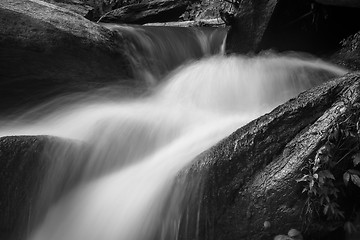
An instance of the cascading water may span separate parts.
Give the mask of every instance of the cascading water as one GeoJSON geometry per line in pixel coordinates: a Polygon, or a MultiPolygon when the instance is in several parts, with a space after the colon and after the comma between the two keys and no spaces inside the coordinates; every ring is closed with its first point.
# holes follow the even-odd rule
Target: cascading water
{"type": "Polygon", "coordinates": [[[0,135],[52,135],[67,139],[68,144],[76,147],[61,144],[52,146],[53,166],[46,177],[34,215],[33,229],[28,240],[137,240],[152,239],[163,240],[178,239],[181,214],[177,209],[186,192],[171,190],[177,173],[192,162],[194,158],[243,125],[303,91],[336,76],[343,75],[346,71],[318,60],[303,60],[291,57],[267,56],[250,58],[238,56],[227,57],[218,55],[193,62],[176,69],[166,76],[150,96],[131,99],[89,101],[85,100],[59,107],[61,100],[48,105],[47,109],[59,109],[42,115],[29,123],[25,121],[28,117],[21,118],[1,128],[0,135]],[[64,182],[74,174],[79,177],[64,190],[64,182]],[[55,194],[61,184],[63,194],[55,194]],[[170,198],[169,194],[178,194],[170,198]]]}
{"type": "Polygon", "coordinates": [[[101,24],[104,26],[119,33],[129,42],[129,54],[134,70],[134,75],[139,78],[143,78],[149,86],[153,86],[169,72],[180,65],[193,60],[200,59],[201,57],[208,56],[224,52],[225,37],[227,29],[223,28],[195,28],[173,27],[159,27],[131,25],[101,24]]]}

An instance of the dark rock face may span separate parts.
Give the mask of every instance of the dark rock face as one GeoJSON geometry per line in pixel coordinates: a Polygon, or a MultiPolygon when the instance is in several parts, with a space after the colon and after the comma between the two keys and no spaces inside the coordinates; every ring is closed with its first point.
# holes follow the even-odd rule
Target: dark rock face
{"type": "Polygon", "coordinates": [[[278,2],[277,6],[272,16],[260,45],[258,46],[258,50],[267,49],[271,48],[278,51],[284,51],[291,50],[308,52],[319,55],[325,55],[332,52],[340,47],[339,43],[343,39],[357,32],[360,28],[360,23],[359,19],[360,13],[360,8],[350,8],[346,7],[325,5],[310,1],[295,0],[290,2],[282,0],[278,2]]]}
{"type": "Polygon", "coordinates": [[[65,91],[74,91],[86,89],[96,86],[101,86],[105,83],[114,83],[128,79],[133,75],[128,58],[127,51],[123,37],[107,29],[89,21],[71,11],[40,1],[2,0],[0,5],[0,111],[22,104],[29,103],[58,94],[65,91]]]}
{"type": "Polygon", "coordinates": [[[116,9],[107,13],[99,19],[100,22],[113,23],[144,24],[146,23],[157,22],[166,22],[177,21],[180,15],[184,13],[188,5],[187,1],[167,0],[158,0],[154,1],[150,1],[146,3],[142,3],[129,5],[116,9]]]}
{"type": "Polygon", "coordinates": [[[113,0],[79,0],[81,1],[85,1],[87,5],[89,5],[94,9],[85,17],[93,21],[97,21],[101,16],[115,8],[118,3],[123,1],[113,0]]]}
{"type": "Polygon", "coordinates": [[[0,209],[1,213],[0,222],[0,239],[22,239],[26,233],[26,225],[31,215],[31,206],[35,198],[35,194],[45,172],[47,162],[42,160],[42,151],[46,142],[49,138],[41,136],[38,137],[27,136],[15,137],[0,138],[0,209]]]}
{"type": "Polygon", "coordinates": [[[316,2],[327,5],[331,5],[347,7],[356,7],[360,8],[360,2],[356,0],[316,0],[316,2]]]}
{"type": "Polygon", "coordinates": [[[247,53],[258,52],[262,50],[271,49],[278,51],[301,51],[321,55],[328,54],[340,47],[339,43],[343,39],[357,32],[360,28],[360,8],[357,7],[357,1],[340,1],[334,6],[330,4],[331,0],[325,2],[329,2],[329,5],[324,5],[323,1],[315,2],[311,0],[296,0],[292,1],[280,0],[249,0],[242,1],[230,24],[230,28],[227,41],[227,53],[247,53]],[[343,7],[352,5],[354,8],[343,7]]]}
{"type": "Polygon", "coordinates": [[[241,1],[238,12],[235,15],[229,24],[231,26],[227,36],[226,45],[226,51],[229,53],[243,53],[254,52],[261,41],[264,33],[268,25],[270,19],[277,4],[278,0],[248,0],[244,1],[241,1]]]}
{"type": "Polygon", "coordinates": [[[48,136],[12,136],[0,138],[0,209],[1,213],[0,220],[0,239],[15,240],[26,239],[28,235],[36,225],[44,216],[50,205],[60,198],[60,196],[71,189],[79,183],[81,179],[82,168],[87,158],[85,157],[88,149],[84,144],[60,138],[48,136]]]}
{"type": "MultiPolygon", "coordinates": [[[[241,128],[209,150],[200,155],[197,161],[180,175],[190,179],[201,179],[201,184],[203,188],[197,203],[190,203],[183,214],[181,230],[184,234],[181,239],[209,239],[225,240],[246,239],[272,239],[275,235],[287,233],[292,227],[308,234],[321,234],[319,229],[309,229],[305,231],[303,215],[303,209],[306,198],[301,194],[302,186],[295,181],[302,176],[302,169],[326,139],[328,130],[339,118],[342,112],[350,111],[346,107],[348,103],[354,104],[360,102],[360,74],[350,74],[303,93],[278,108],[241,128]],[[271,228],[264,229],[264,221],[270,222],[271,228]],[[197,219],[196,224],[190,219],[197,219]]],[[[192,195],[199,195],[199,189],[195,189],[192,195]]]]}

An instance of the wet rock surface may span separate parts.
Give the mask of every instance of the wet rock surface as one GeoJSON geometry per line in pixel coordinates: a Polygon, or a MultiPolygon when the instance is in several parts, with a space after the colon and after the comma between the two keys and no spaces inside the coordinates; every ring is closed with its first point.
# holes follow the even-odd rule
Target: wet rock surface
{"type": "Polygon", "coordinates": [[[75,91],[89,89],[111,83],[124,82],[133,75],[127,53],[127,48],[123,37],[70,11],[45,2],[38,1],[5,0],[0,2],[0,110],[4,111],[10,108],[42,100],[65,91],[75,91]]]}
{"type": "Polygon", "coordinates": [[[184,13],[188,5],[187,1],[165,0],[157,0],[155,1],[150,1],[145,3],[133,4],[129,5],[110,11],[100,18],[99,22],[112,23],[140,24],[155,22],[166,22],[177,21],[180,15],[184,13]]]}
{"type": "Polygon", "coordinates": [[[0,222],[0,239],[23,239],[26,233],[26,224],[31,217],[31,206],[35,200],[35,192],[37,192],[37,188],[41,182],[48,162],[43,161],[42,154],[45,144],[49,138],[44,136],[23,136],[19,137],[12,137],[0,138],[0,162],[1,166],[0,171],[0,209],[1,213],[0,222]]]}
{"type": "Polygon", "coordinates": [[[265,31],[268,27],[269,22],[278,3],[278,0],[245,0],[247,1],[242,1],[238,9],[235,13],[231,18],[228,23],[230,27],[226,41],[226,49],[228,53],[249,53],[257,51],[259,45],[263,38],[265,31]]]}
{"type": "Polygon", "coordinates": [[[21,239],[26,239],[38,222],[41,222],[48,208],[66,192],[70,190],[80,182],[82,169],[79,165],[84,164],[87,148],[81,143],[50,136],[11,136],[0,138],[0,209],[1,213],[0,220],[0,239],[14,240],[21,239]],[[66,156],[67,161],[63,161],[63,156],[66,156]]]}
{"type": "Polygon", "coordinates": [[[69,10],[82,16],[86,18],[91,19],[93,14],[94,8],[86,3],[85,1],[77,0],[44,0],[44,1],[69,10]]]}
{"type": "Polygon", "coordinates": [[[269,113],[251,122],[238,130],[209,150],[200,155],[197,161],[184,172],[188,179],[199,179],[204,189],[198,200],[199,206],[187,208],[184,214],[187,218],[182,219],[183,240],[197,235],[199,239],[271,239],[279,234],[288,232],[292,228],[298,229],[307,234],[319,236],[326,233],[319,229],[307,229],[304,225],[303,210],[306,199],[301,193],[303,187],[295,181],[302,176],[302,169],[326,139],[328,129],[335,124],[342,112],[350,111],[346,107],[348,103],[354,104],[360,102],[360,74],[349,74],[344,77],[334,80],[303,93],[269,113]],[[188,225],[189,215],[197,219],[199,225],[188,225]],[[271,227],[265,228],[264,222],[269,222],[271,227]]]}

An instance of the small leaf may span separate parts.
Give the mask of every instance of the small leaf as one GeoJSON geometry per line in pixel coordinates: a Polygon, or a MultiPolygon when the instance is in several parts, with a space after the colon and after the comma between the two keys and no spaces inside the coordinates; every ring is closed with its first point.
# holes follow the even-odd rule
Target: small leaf
{"type": "Polygon", "coordinates": [[[331,195],[334,195],[336,199],[338,197],[338,193],[341,191],[337,188],[332,188],[331,195]]]}
{"type": "Polygon", "coordinates": [[[328,170],[324,170],[319,173],[320,174],[321,173],[324,177],[335,180],[335,178],[333,174],[328,170]]]}
{"type": "MultiPolygon", "coordinates": [[[[312,172],[316,172],[319,168],[319,164],[316,162],[316,158],[315,160],[315,164],[312,169],[314,171],[312,172]]],[[[320,161],[320,160],[319,159],[319,161],[320,161]]]]}
{"type": "Polygon", "coordinates": [[[343,175],[343,179],[345,186],[347,186],[350,179],[350,174],[347,172],[346,171],[343,175]]]}
{"type": "Polygon", "coordinates": [[[331,213],[334,214],[335,214],[336,209],[335,208],[332,204],[329,205],[331,213]]]}
{"type": "Polygon", "coordinates": [[[360,163],[360,153],[358,153],[354,155],[353,158],[353,163],[355,167],[360,163]]]}
{"type": "Polygon", "coordinates": [[[344,213],[343,211],[338,210],[337,213],[338,216],[344,219],[345,218],[344,213]]]}
{"type": "Polygon", "coordinates": [[[310,190],[312,190],[314,186],[314,180],[311,180],[310,183],[310,190]]]}
{"type": "Polygon", "coordinates": [[[346,223],[345,221],[344,227],[345,231],[349,234],[351,234],[355,232],[356,232],[356,228],[354,224],[352,222],[348,221],[346,223]]]}
{"type": "Polygon", "coordinates": [[[356,175],[360,176],[360,171],[353,169],[349,169],[348,172],[352,175],[356,175]]]}
{"type": "Polygon", "coordinates": [[[354,184],[359,187],[360,187],[360,177],[357,175],[351,175],[351,179],[354,184]]]}
{"type": "Polygon", "coordinates": [[[325,205],[324,209],[323,210],[324,215],[326,215],[328,211],[329,207],[329,205],[325,205]]]}
{"type": "Polygon", "coordinates": [[[305,182],[310,181],[310,176],[306,174],[307,175],[305,175],[301,178],[296,180],[297,182],[301,182],[305,181],[307,181],[305,182]]]}

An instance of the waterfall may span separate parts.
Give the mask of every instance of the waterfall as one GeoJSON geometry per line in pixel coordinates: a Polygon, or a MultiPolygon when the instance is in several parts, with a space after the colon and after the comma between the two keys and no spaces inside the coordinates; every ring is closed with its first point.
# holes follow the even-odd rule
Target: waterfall
{"type": "MultiPolygon", "coordinates": [[[[198,45],[190,43],[196,50],[186,49],[186,56],[192,56],[192,61],[175,61],[184,49],[159,49],[168,45],[179,47],[182,43],[176,34],[167,33],[170,37],[165,40],[155,39],[157,35],[130,27],[126,31],[135,31],[134,44],[138,44],[135,49],[134,58],[140,59],[143,55],[149,63],[156,58],[162,63],[153,65],[147,63],[141,67],[160,79],[147,95],[131,98],[117,98],[95,97],[96,91],[70,101],[65,97],[46,104],[46,107],[34,110],[16,120],[2,124],[0,136],[19,135],[49,135],[61,137],[66,140],[67,144],[54,144],[46,150],[48,155],[53,156],[52,165],[45,179],[34,212],[33,228],[27,240],[165,240],[178,239],[181,216],[181,202],[187,191],[176,191],[172,188],[178,172],[190,164],[193,159],[246,123],[270,111],[275,107],[294,97],[303,91],[347,72],[342,69],[319,60],[306,60],[295,57],[271,55],[254,57],[211,55],[219,51],[211,51],[211,45],[198,45]],[[164,71],[159,68],[170,59],[174,60],[164,71]],[[74,175],[76,179],[70,184],[66,184],[74,175]],[[167,56],[175,53],[177,57],[167,56]]],[[[199,36],[210,36],[203,33],[199,36]]]]}
{"type": "Polygon", "coordinates": [[[130,25],[126,25],[108,24],[106,23],[102,25],[118,33],[129,42],[129,56],[131,60],[135,76],[144,80],[149,86],[153,86],[165,76],[170,71],[182,64],[208,56],[224,52],[223,45],[227,29],[223,28],[203,28],[165,27],[130,25]]]}

